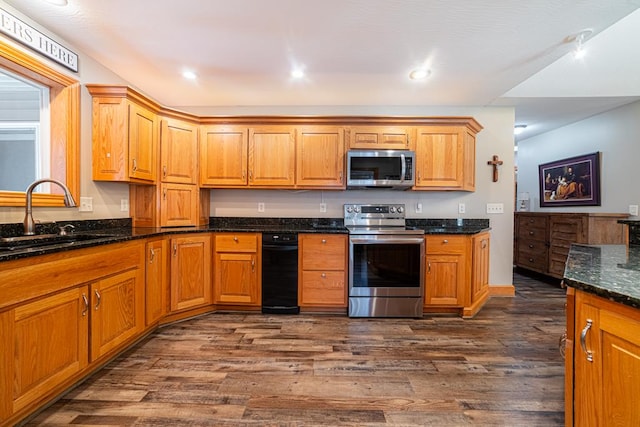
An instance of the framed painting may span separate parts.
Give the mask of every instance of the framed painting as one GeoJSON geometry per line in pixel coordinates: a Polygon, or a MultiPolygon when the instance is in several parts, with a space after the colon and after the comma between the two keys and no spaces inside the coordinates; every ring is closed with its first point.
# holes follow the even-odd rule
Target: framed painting
{"type": "Polygon", "coordinates": [[[568,206],[601,206],[600,191],[600,151],[590,154],[578,156],[539,165],[540,207],[568,206]]]}

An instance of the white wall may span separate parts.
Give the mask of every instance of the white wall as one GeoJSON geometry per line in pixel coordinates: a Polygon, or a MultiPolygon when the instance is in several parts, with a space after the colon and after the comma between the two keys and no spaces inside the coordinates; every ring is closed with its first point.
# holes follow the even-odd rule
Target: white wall
{"type": "MultiPolygon", "coordinates": [[[[529,192],[531,199],[531,211],[577,212],[627,213],[629,204],[640,205],[640,180],[637,175],[640,156],[640,145],[638,141],[640,133],[640,102],[635,102],[544,134],[518,142],[518,192],[529,192]],[[584,154],[592,153],[597,151],[601,152],[600,166],[601,170],[601,206],[565,207],[541,208],[538,181],[538,165],[544,163],[584,154]]],[[[629,219],[638,219],[636,216],[629,219]]]]}
{"type": "MultiPolygon", "coordinates": [[[[183,109],[202,115],[222,114],[227,115],[257,114],[270,115],[378,115],[437,116],[473,116],[484,128],[477,136],[476,167],[476,189],[475,193],[453,192],[323,191],[212,190],[211,216],[258,216],[257,203],[263,201],[267,207],[264,216],[287,217],[342,217],[342,204],[349,202],[401,202],[408,205],[408,217],[415,218],[490,218],[492,231],[490,284],[498,285],[512,284],[512,262],[514,169],[513,140],[514,110],[509,107],[478,108],[466,107],[329,106],[284,107],[219,107],[183,109]],[[486,164],[495,153],[505,162],[500,168],[500,180],[496,183],[492,182],[492,168],[486,164]],[[486,214],[486,203],[504,203],[505,214],[490,216],[486,214]],[[327,214],[320,214],[318,205],[322,201],[328,204],[327,214]],[[417,202],[423,203],[423,214],[416,214],[413,208],[417,202]],[[458,215],[458,203],[466,203],[466,214],[458,215]]],[[[34,217],[38,220],[79,220],[128,217],[128,212],[120,212],[120,200],[128,198],[128,185],[121,183],[93,182],[91,178],[91,98],[87,90],[83,87],[81,103],[81,196],[93,198],[93,212],[89,213],[67,208],[34,208],[34,217]]],[[[80,71],[75,77],[82,83],[126,84],[117,74],[105,68],[64,40],[20,14],[0,0],[1,7],[39,29],[78,54],[80,71]]],[[[24,209],[0,207],[0,223],[19,223],[23,221],[24,209]]],[[[67,74],[74,74],[52,63],[52,66],[67,74]]]]}

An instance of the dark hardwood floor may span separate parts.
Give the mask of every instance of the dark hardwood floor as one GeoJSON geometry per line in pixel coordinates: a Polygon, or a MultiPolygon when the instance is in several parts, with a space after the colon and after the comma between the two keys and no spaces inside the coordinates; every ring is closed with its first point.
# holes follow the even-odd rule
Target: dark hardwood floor
{"type": "Polygon", "coordinates": [[[562,426],[564,421],[563,407],[564,363],[558,351],[558,340],[564,329],[564,291],[557,286],[515,274],[516,298],[492,298],[474,319],[464,320],[454,317],[432,316],[421,319],[350,319],[346,316],[312,315],[213,314],[164,327],[103,369],[31,420],[28,425],[245,426],[489,426],[562,426]]]}

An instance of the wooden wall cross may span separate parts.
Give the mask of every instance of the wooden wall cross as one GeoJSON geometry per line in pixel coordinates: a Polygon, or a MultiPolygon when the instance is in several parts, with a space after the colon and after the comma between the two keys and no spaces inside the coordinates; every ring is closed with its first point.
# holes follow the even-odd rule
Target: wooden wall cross
{"type": "Polygon", "coordinates": [[[504,161],[500,160],[498,155],[493,155],[493,156],[492,160],[488,161],[487,164],[493,166],[493,182],[497,182],[498,180],[498,166],[502,165],[504,161]]]}

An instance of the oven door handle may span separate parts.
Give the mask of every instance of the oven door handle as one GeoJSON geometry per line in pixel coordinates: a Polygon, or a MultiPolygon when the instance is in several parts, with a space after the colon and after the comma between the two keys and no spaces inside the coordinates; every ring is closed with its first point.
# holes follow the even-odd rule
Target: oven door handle
{"type": "Polygon", "coordinates": [[[407,236],[389,235],[370,235],[365,237],[361,237],[351,236],[349,241],[354,244],[382,244],[395,243],[420,244],[424,243],[424,236],[415,236],[411,237],[407,236]]]}

